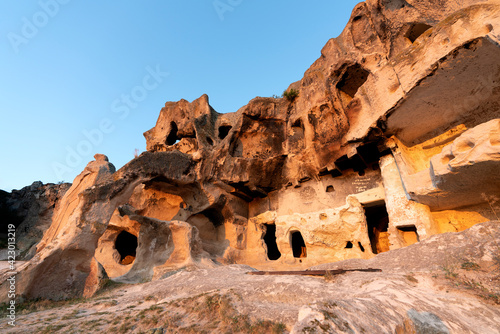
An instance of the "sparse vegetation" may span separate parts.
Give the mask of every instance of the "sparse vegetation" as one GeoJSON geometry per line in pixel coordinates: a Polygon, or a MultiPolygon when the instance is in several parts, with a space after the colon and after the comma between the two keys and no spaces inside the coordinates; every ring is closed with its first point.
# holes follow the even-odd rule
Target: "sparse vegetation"
{"type": "Polygon", "coordinates": [[[101,294],[104,292],[112,290],[123,285],[123,283],[112,281],[114,280],[108,279],[103,283],[101,290],[97,293],[100,294],[101,294]]]}
{"type": "Polygon", "coordinates": [[[493,266],[492,272],[500,272],[500,254],[498,254],[493,257],[493,266]]]}
{"type": "Polygon", "coordinates": [[[324,321],[319,321],[317,318],[310,322],[310,326],[303,328],[302,333],[318,333],[318,329],[321,330],[321,333],[329,333],[336,332],[335,329],[339,329],[343,332],[353,332],[353,330],[348,322],[342,319],[337,313],[339,307],[336,302],[331,301],[322,303],[320,310],[324,317],[324,321]],[[333,325],[337,328],[334,329],[332,325],[333,325]]]}
{"type": "Polygon", "coordinates": [[[500,199],[493,195],[488,196],[487,194],[483,193],[482,192],[481,196],[488,204],[493,214],[496,218],[496,220],[500,220],[500,219],[497,213],[498,207],[496,204],[499,200],[500,199]]]}
{"type": "MultiPolygon", "coordinates": [[[[286,332],[286,325],[280,322],[251,318],[246,314],[239,312],[233,302],[242,302],[242,296],[232,291],[223,294],[218,292],[201,294],[192,297],[159,304],[154,304],[141,310],[134,309],[129,306],[119,311],[119,315],[112,311],[93,312],[87,308],[95,305],[92,299],[83,302],[77,309],[73,308],[62,313],[55,312],[41,317],[38,322],[38,326],[32,328],[35,332],[46,333],[55,333],[64,331],[69,333],[84,332],[98,332],[127,333],[131,332],[144,333],[163,333],[167,332],[184,333],[251,333],[258,334],[263,333],[278,334],[286,332]]],[[[32,312],[58,307],[63,310],[76,301],[75,300],[59,302],[39,300],[23,304],[23,309],[32,312]]],[[[116,300],[112,299],[103,302],[115,305],[116,300]]],[[[152,300],[157,298],[148,298],[152,300]]]]}
{"type": "Polygon", "coordinates": [[[480,266],[478,264],[471,261],[466,261],[461,264],[461,269],[463,269],[469,271],[473,270],[476,271],[480,269],[480,266]]]}
{"type": "MultiPolygon", "coordinates": [[[[85,300],[82,298],[74,298],[65,300],[57,301],[50,300],[38,298],[38,299],[24,301],[16,304],[16,310],[17,314],[27,314],[39,311],[56,308],[68,306],[78,304],[85,300]]],[[[0,317],[6,316],[7,304],[3,302],[0,306],[0,317]]]]}
{"type": "Polygon", "coordinates": [[[64,325],[49,325],[46,327],[41,331],[40,330],[40,334],[44,334],[55,333],[59,331],[60,330],[66,326],[64,325]]]}
{"type": "Polygon", "coordinates": [[[284,91],[282,97],[287,99],[288,101],[293,102],[298,95],[299,95],[299,91],[294,89],[291,89],[287,91],[286,90],[284,91]]]}
{"type": "Polygon", "coordinates": [[[108,301],[102,304],[105,306],[108,307],[116,306],[119,303],[115,300],[110,300],[112,301],[108,301]]]}
{"type": "Polygon", "coordinates": [[[482,282],[473,275],[471,279],[471,274],[461,273],[458,272],[459,269],[464,270],[467,272],[473,271],[477,272],[481,270],[481,266],[478,264],[470,260],[462,260],[461,266],[455,265],[456,266],[451,265],[443,266],[442,269],[444,273],[444,277],[451,282],[454,287],[460,289],[460,288],[469,290],[479,297],[494,303],[500,304],[500,294],[493,291],[486,287],[484,282],[482,282]]]}
{"type": "MultiPolygon", "coordinates": [[[[184,309],[192,309],[198,320],[194,324],[205,324],[201,327],[217,332],[242,333],[253,333],[257,334],[264,333],[270,333],[277,334],[284,333],[286,326],[279,322],[275,322],[267,320],[252,320],[248,315],[239,313],[232,303],[232,296],[228,294],[214,294],[210,295],[201,295],[193,298],[189,298],[179,302],[179,306],[184,309]]],[[[191,324],[183,328],[178,329],[178,333],[198,333],[203,330],[196,328],[195,332],[191,324]]],[[[167,320],[168,324],[180,322],[179,316],[177,319],[171,319],[167,320]]]]}
{"type": "Polygon", "coordinates": [[[405,278],[409,281],[414,283],[418,283],[419,282],[418,279],[417,279],[412,275],[414,274],[407,274],[409,275],[405,275],[405,278]]]}
{"type": "Polygon", "coordinates": [[[327,270],[324,276],[325,281],[327,282],[331,282],[335,280],[336,276],[337,275],[331,274],[333,273],[329,270],[327,270]]]}
{"type": "Polygon", "coordinates": [[[76,319],[79,312],[78,310],[74,310],[72,313],[68,314],[67,314],[60,319],[63,320],[76,319]]]}

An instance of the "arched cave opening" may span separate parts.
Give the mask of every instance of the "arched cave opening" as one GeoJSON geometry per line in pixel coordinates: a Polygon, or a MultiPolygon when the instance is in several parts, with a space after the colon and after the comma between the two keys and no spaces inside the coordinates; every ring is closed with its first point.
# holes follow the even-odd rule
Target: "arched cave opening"
{"type": "Polygon", "coordinates": [[[133,263],[135,259],[136,255],[136,251],[138,244],[138,240],[136,236],[126,231],[122,231],[117,237],[115,243],[115,247],[120,255],[120,260],[119,264],[126,265],[133,263]]]}
{"type": "Polygon", "coordinates": [[[293,253],[294,258],[303,258],[307,257],[307,251],[305,243],[303,238],[300,232],[299,231],[295,231],[291,233],[291,245],[293,253]]]}
{"type": "Polygon", "coordinates": [[[433,27],[432,26],[422,23],[415,23],[410,27],[405,35],[405,37],[409,39],[411,43],[414,43],[416,39],[429,29],[433,27]]]}
{"type": "Polygon", "coordinates": [[[351,241],[348,241],[345,247],[346,249],[350,249],[353,248],[353,245],[351,241]]]}
{"type": "Polygon", "coordinates": [[[171,122],[171,130],[166,140],[167,145],[171,146],[172,145],[176,144],[180,139],[177,134],[178,130],[178,128],[175,122],[171,122]]]}
{"type": "Polygon", "coordinates": [[[387,251],[389,250],[388,239],[388,227],[389,219],[386,207],[385,202],[384,203],[375,205],[363,206],[365,213],[367,223],[368,233],[371,244],[372,252],[376,254],[387,251]]]}
{"type": "Polygon", "coordinates": [[[293,127],[294,131],[298,131],[300,128],[303,132],[304,128],[304,125],[303,127],[302,121],[299,117],[292,125],[292,129],[293,127]]]}
{"type": "Polygon", "coordinates": [[[264,241],[267,247],[267,255],[269,260],[276,260],[280,258],[281,254],[278,248],[276,241],[276,225],[274,224],[266,224],[266,229],[264,237],[264,241]]]}

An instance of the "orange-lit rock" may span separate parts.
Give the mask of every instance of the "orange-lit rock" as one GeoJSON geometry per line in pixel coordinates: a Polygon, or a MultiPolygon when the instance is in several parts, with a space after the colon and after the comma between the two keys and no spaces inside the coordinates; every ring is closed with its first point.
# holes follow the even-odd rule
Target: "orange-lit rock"
{"type": "Polygon", "coordinates": [[[299,93],[294,99],[257,97],[234,113],[219,114],[210,105],[206,94],[194,101],[166,102],[154,127],[144,133],[148,150],[115,172],[103,156],[98,156],[75,181],[62,200],[34,258],[21,269],[19,291],[29,297],[62,297],[82,293],[94,256],[113,279],[128,282],[158,279],[181,267],[206,267],[234,263],[248,264],[259,269],[303,269],[314,265],[354,258],[370,258],[376,254],[410,245],[438,233],[463,230],[477,223],[493,219],[499,214],[499,183],[500,53],[500,6],[498,1],[383,1],[369,0],[356,6],[346,27],[340,36],[327,42],[319,58],[306,72],[301,80],[289,86],[299,93]],[[35,280],[43,272],[45,278],[35,280]]]}

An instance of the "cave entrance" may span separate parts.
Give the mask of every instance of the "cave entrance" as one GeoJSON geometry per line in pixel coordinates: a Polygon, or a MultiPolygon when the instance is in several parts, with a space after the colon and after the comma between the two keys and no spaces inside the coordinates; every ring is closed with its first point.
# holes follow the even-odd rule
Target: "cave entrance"
{"type": "Polygon", "coordinates": [[[223,125],[221,126],[220,126],[218,131],[219,133],[218,135],[221,140],[225,139],[229,133],[232,128],[232,126],[228,125],[223,125]]]}
{"type": "Polygon", "coordinates": [[[354,97],[361,86],[366,82],[368,78],[370,73],[366,70],[359,64],[353,64],[355,65],[348,66],[343,75],[341,79],[337,84],[336,87],[338,90],[341,99],[344,104],[345,108],[354,97]]]}
{"type": "Polygon", "coordinates": [[[405,36],[412,43],[414,43],[416,39],[429,29],[433,27],[424,23],[414,23],[408,30],[405,36]]]}
{"type": "Polygon", "coordinates": [[[167,136],[166,143],[169,146],[171,146],[175,144],[180,141],[180,139],[177,134],[178,130],[177,124],[175,122],[171,122],[170,128],[171,128],[169,135],[167,136]]]}
{"type": "Polygon", "coordinates": [[[138,241],[136,236],[126,231],[122,231],[117,237],[115,243],[115,247],[118,252],[120,256],[120,260],[119,263],[123,265],[127,265],[133,263],[135,259],[136,255],[136,250],[138,245],[138,241]]]}
{"type": "Polygon", "coordinates": [[[406,247],[413,244],[419,242],[419,236],[417,230],[417,228],[413,225],[409,225],[411,226],[403,226],[397,227],[398,232],[399,232],[403,239],[406,247]]]}
{"type": "Polygon", "coordinates": [[[269,260],[276,260],[280,258],[281,254],[278,248],[276,241],[276,225],[274,224],[266,224],[266,229],[264,237],[264,241],[267,247],[267,255],[269,260]]]}
{"type": "Polygon", "coordinates": [[[367,224],[368,233],[371,245],[372,251],[375,254],[381,253],[389,250],[388,232],[388,227],[389,219],[386,207],[385,202],[380,203],[372,204],[363,206],[365,213],[367,224]]]}
{"type": "Polygon", "coordinates": [[[303,258],[307,257],[307,251],[305,243],[303,238],[300,232],[299,231],[295,231],[291,233],[291,245],[293,253],[294,258],[303,258]]]}

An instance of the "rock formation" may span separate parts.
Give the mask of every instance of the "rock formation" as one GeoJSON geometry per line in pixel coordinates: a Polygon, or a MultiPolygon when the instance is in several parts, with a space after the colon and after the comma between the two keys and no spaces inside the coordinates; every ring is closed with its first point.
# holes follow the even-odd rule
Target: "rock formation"
{"type": "MultiPolygon", "coordinates": [[[[16,240],[16,244],[19,259],[29,259],[35,254],[36,250],[35,246],[42,238],[43,234],[50,226],[52,222],[53,212],[58,205],[61,199],[71,185],[67,183],[55,184],[44,184],[40,181],[36,181],[31,185],[18,190],[14,190],[10,193],[5,192],[0,190],[0,214],[2,218],[0,225],[0,230],[1,240],[7,240],[7,224],[15,224],[17,233],[16,240]]],[[[6,260],[6,254],[0,254],[0,260],[6,260]]]]}
{"type": "Polygon", "coordinates": [[[476,225],[462,232],[438,234],[416,244],[380,254],[370,259],[353,259],[322,265],[311,269],[359,269],[348,273],[327,277],[294,275],[278,276],[245,274],[256,270],[248,266],[239,264],[192,270],[177,270],[165,278],[140,284],[117,284],[109,286],[92,298],[57,302],[45,301],[29,302],[16,318],[16,327],[12,328],[5,320],[0,320],[0,332],[5,333],[35,333],[51,331],[85,333],[295,333],[396,333],[400,334],[419,333],[459,333],[484,334],[497,333],[500,320],[500,261],[494,262],[494,256],[498,254],[498,241],[500,237],[500,221],[493,221],[476,225]],[[264,330],[257,325],[267,323],[282,325],[264,330]],[[380,268],[382,272],[360,272],[361,268],[380,268]]]}
{"type": "Polygon", "coordinates": [[[62,298],[93,290],[85,281],[99,284],[97,279],[86,280],[96,260],[113,280],[132,282],[163,278],[170,271],[188,266],[212,266],[231,263],[247,264],[258,269],[303,269],[314,265],[354,258],[370,258],[379,253],[407,246],[439,233],[461,231],[475,224],[498,218],[498,198],[500,191],[500,1],[368,0],[355,6],[348,24],[340,36],[327,42],[319,58],[306,72],[301,80],[290,85],[287,91],[296,90],[299,96],[286,98],[257,97],[234,113],[219,114],[210,105],[206,94],[194,101],[167,102],[161,111],[155,127],[144,133],[148,150],[116,172],[104,155],[98,155],[76,179],[62,200],[32,260],[19,268],[18,289],[28,297],[62,298]]]}

